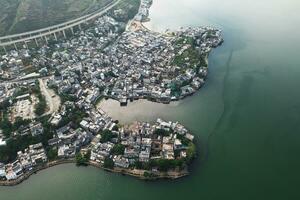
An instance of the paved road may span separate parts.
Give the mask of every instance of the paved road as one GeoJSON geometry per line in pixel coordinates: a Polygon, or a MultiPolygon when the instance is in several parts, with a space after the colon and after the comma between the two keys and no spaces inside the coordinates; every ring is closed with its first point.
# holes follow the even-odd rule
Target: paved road
{"type": "MultiPolygon", "coordinates": [[[[95,18],[100,16],[104,14],[118,4],[121,0],[116,0],[114,1],[104,8],[99,12],[94,13],[96,14],[90,14],[83,17],[81,17],[79,21],[75,19],[70,21],[73,23],[68,22],[62,23],[64,24],[57,25],[34,31],[18,34],[12,35],[10,36],[16,37],[16,35],[20,36],[21,35],[28,35],[30,36],[28,37],[23,38],[6,42],[2,43],[0,43],[0,46],[7,46],[12,45],[15,43],[23,42],[43,37],[54,34],[54,33],[61,32],[68,29],[72,28],[88,21],[95,18]],[[31,36],[30,34],[32,33],[41,33],[39,34],[31,36]],[[52,27],[56,27],[56,29],[52,30],[50,30],[54,28],[52,27]],[[43,33],[42,34],[43,31],[48,31],[43,33]]],[[[9,36],[5,36],[1,38],[0,39],[5,39],[9,38],[9,36]]]]}

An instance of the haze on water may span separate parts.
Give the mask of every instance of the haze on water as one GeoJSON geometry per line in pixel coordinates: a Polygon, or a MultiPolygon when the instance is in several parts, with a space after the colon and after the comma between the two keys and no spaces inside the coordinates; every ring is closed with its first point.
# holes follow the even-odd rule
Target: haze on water
{"type": "Polygon", "coordinates": [[[300,27],[299,0],[189,0],[155,0],[150,12],[151,21],[146,25],[156,30],[174,29],[184,26],[212,25],[223,29],[225,43],[210,55],[209,75],[205,86],[193,96],[171,105],[159,105],[147,102],[135,102],[122,109],[115,102],[104,102],[103,109],[107,109],[112,116],[118,118],[125,123],[135,120],[153,120],[158,117],[179,121],[195,133],[202,153],[196,162],[189,177],[175,181],[144,182],[133,178],[110,173],[90,167],[79,168],[71,164],[58,166],[42,171],[16,187],[0,187],[0,197],[5,200],[26,199],[52,199],[59,200],[72,199],[77,200],[137,199],[149,200],[157,198],[178,200],[184,198],[209,200],[214,199],[249,200],[258,199],[299,199],[298,186],[300,182],[300,94],[299,90],[300,80],[300,44],[299,31],[300,27]]]}

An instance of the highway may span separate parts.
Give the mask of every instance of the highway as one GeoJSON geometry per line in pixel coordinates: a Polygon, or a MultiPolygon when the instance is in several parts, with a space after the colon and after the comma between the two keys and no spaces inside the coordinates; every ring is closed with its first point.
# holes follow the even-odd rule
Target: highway
{"type": "Polygon", "coordinates": [[[115,0],[105,7],[101,9],[101,11],[94,12],[90,14],[63,23],[45,28],[33,31],[17,34],[1,37],[0,36],[0,41],[6,39],[10,39],[11,41],[4,42],[2,43],[0,42],[0,46],[4,47],[7,46],[22,42],[24,42],[44,37],[60,32],[67,30],[79,25],[104,14],[118,4],[121,0],[115,0]],[[24,35],[28,35],[28,37],[20,38],[19,39],[11,40],[12,38],[26,36],[24,35]],[[32,35],[32,34],[36,34],[37,35],[32,35]]]}

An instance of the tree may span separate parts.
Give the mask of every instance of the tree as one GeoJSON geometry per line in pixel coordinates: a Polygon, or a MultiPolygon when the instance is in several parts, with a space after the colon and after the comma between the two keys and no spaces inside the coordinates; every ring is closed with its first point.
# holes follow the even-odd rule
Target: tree
{"type": "Polygon", "coordinates": [[[104,169],[105,168],[113,169],[114,167],[114,163],[112,159],[108,157],[106,159],[105,157],[104,163],[103,167],[104,165],[104,169]]]}
{"type": "Polygon", "coordinates": [[[191,141],[184,136],[179,134],[177,134],[177,139],[179,139],[182,143],[183,145],[188,146],[191,141]]]}
{"type": "Polygon", "coordinates": [[[173,169],[175,169],[177,167],[181,168],[183,167],[185,162],[183,161],[185,160],[179,159],[170,160],[164,159],[159,159],[157,160],[152,160],[150,163],[151,167],[159,167],[157,168],[161,171],[167,171],[173,169]]]}
{"type": "Polygon", "coordinates": [[[118,125],[116,125],[111,129],[114,131],[118,131],[119,129],[118,125]]]}
{"type": "Polygon", "coordinates": [[[123,155],[124,154],[125,146],[121,144],[117,144],[112,148],[111,153],[117,155],[123,155]]]}
{"type": "Polygon", "coordinates": [[[49,148],[49,150],[47,152],[47,156],[50,161],[52,161],[56,159],[57,159],[58,155],[57,153],[58,153],[57,149],[55,148],[49,148]]]}
{"type": "Polygon", "coordinates": [[[47,107],[47,104],[45,98],[42,94],[38,94],[37,96],[39,100],[39,101],[35,106],[35,112],[38,116],[42,115],[45,111],[47,107]]]}
{"type": "Polygon", "coordinates": [[[107,130],[103,130],[101,134],[101,137],[100,142],[103,143],[110,141],[111,139],[115,137],[115,136],[111,131],[106,129],[107,130]]]}
{"type": "Polygon", "coordinates": [[[86,166],[87,165],[86,160],[84,157],[84,155],[83,157],[81,153],[77,153],[75,159],[76,157],[76,165],[79,166],[86,166]]]}
{"type": "Polygon", "coordinates": [[[91,153],[89,150],[86,154],[82,155],[80,152],[76,154],[76,165],[79,166],[87,166],[90,158],[91,153]]]}
{"type": "Polygon", "coordinates": [[[186,160],[187,162],[191,162],[196,156],[196,147],[194,143],[190,142],[188,146],[187,152],[187,156],[186,160]]]}
{"type": "Polygon", "coordinates": [[[171,131],[168,131],[164,129],[155,129],[154,133],[152,133],[158,135],[163,136],[169,136],[171,131]]]}
{"type": "Polygon", "coordinates": [[[10,121],[8,119],[6,114],[2,114],[4,115],[2,118],[0,122],[0,128],[3,130],[3,134],[7,137],[9,137],[12,131],[12,125],[10,121]]]}
{"type": "Polygon", "coordinates": [[[61,76],[61,72],[60,74],[59,70],[56,69],[54,73],[55,76],[57,77],[61,76]]]}
{"type": "Polygon", "coordinates": [[[147,178],[155,178],[156,176],[156,175],[150,172],[146,171],[144,173],[144,177],[147,178]]]}
{"type": "Polygon", "coordinates": [[[8,139],[7,142],[6,146],[1,146],[0,149],[0,162],[4,162],[5,163],[10,162],[16,159],[18,150],[19,151],[22,151],[30,145],[40,143],[38,142],[42,142],[42,138],[43,136],[41,135],[34,137],[30,135],[21,136],[19,135],[15,137],[8,139]]]}

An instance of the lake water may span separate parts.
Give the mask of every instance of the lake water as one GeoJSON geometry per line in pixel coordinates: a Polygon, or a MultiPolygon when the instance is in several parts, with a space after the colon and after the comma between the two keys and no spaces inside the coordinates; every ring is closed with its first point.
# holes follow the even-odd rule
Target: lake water
{"type": "Polygon", "coordinates": [[[211,25],[222,29],[225,41],[223,45],[211,53],[209,60],[209,75],[205,86],[193,96],[170,105],[164,105],[147,102],[135,102],[124,108],[120,108],[117,102],[103,102],[103,110],[107,109],[113,117],[125,123],[135,120],[153,121],[156,117],[180,121],[196,135],[201,154],[192,167],[192,173],[189,177],[174,181],[145,182],[129,177],[110,173],[91,167],[79,168],[71,164],[58,166],[42,171],[16,187],[0,187],[0,199],[10,200],[21,199],[35,200],[40,199],[73,200],[144,199],[201,199],[210,200],[229,199],[233,200],[300,199],[299,187],[300,181],[300,63],[300,13],[300,1],[296,0],[154,0],[150,13],[151,21],[146,25],[155,30],[175,29],[184,26],[211,25]]]}

